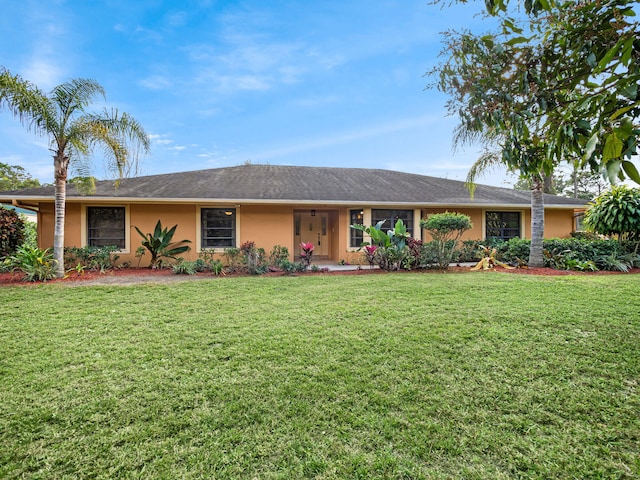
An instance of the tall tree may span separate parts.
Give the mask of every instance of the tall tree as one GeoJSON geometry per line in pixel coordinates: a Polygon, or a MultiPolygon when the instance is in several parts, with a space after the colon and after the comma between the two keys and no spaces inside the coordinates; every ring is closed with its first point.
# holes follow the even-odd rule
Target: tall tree
{"type": "Polygon", "coordinates": [[[638,24],[628,20],[634,13],[632,0],[584,1],[524,0],[523,4],[526,15],[510,16],[509,0],[486,0],[487,13],[499,16],[501,29],[494,33],[476,35],[467,31],[445,33],[444,64],[430,72],[437,76],[437,87],[449,95],[448,109],[461,120],[453,143],[478,141],[499,147],[502,164],[532,182],[532,247],[530,266],[542,264],[542,250],[537,248],[544,226],[542,198],[543,178],[551,175],[556,166],[567,158],[580,157],[579,168],[589,166],[593,169],[605,169],[610,179],[629,177],[640,182],[640,175],[630,159],[635,152],[640,131],[637,122],[640,111],[638,84],[640,77],[640,43],[637,38],[638,24]]]}
{"type": "Polygon", "coordinates": [[[34,179],[23,167],[16,165],[10,165],[0,162],[0,191],[7,190],[13,190],[34,187],[39,187],[40,183],[38,179],[34,179]]]}
{"type": "Polygon", "coordinates": [[[105,98],[105,91],[95,80],[78,78],[55,87],[49,94],[43,93],[39,88],[4,68],[0,68],[0,108],[6,108],[28,128],[38,134],[49,137],[54,166],[55,194],[54,257],[57,263],[56,274],[60,277],[64,275],[64,233],[66,190],[66,183],[70,164],[85,161],[98,145],[120,178],[129,172],[130,165],[137,165],[137,154],[140,148],[146,153],[149,149],[150,139],[140,124],[128,114],[106,109],[99,113],[90,112],[86,110],[96,98],[105,98]]]}

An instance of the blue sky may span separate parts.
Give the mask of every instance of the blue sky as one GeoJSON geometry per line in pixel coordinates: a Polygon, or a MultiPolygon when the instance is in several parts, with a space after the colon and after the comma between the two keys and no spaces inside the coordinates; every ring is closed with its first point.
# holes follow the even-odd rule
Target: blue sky
{"type": "MultiPolygon", "coordinates": [[[[478,154],[473,147],[453,153],[451,140],[456,118],[446,116],[444,95],[424,88],[429,81],[423,74],[437,64],[443,29],[466,27],[481,31],[483,19],[475,15],[481,4],[443,8],[430,5],[428,0],[268,1],[58,0],[4,1],[2,6],[0,64],[47,91],[70,78],[83,77],[96,79],[107,91],[107,105],[129,113],[141,122],[152,138],[152,151],[142,162],[141,175],[238,165],[245,162],[293,165],[381,168],[462,180],[478,154]]],[[[0,113],[0,162],[21,165],[43,182],[52,182],[52,162],[46,139],[32,135],[5,111],[0,113]]],[[[480,183],[507,186],[502,171],[482,178],[480,183]]],[[[108,175],[98,159],[93,174],[102,179],[108,175]]]]}

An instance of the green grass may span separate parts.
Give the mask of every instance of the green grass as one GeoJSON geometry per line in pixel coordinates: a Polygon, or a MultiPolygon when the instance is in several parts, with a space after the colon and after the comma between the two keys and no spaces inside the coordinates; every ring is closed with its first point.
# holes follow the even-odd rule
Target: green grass
{"type": "Polygon", "coordinates": [[[640,478],[640,276],[550,277],[478,273],[216,279],[163,285],[70,287],[64,284],[0,288],[0,478],[244,478],[399,479],[492,478],[640,478]]]}

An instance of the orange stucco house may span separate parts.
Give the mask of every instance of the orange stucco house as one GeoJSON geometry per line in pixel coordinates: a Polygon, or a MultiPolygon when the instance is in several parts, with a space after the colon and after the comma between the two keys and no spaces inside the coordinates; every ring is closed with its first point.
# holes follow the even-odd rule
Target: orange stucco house
{"type": "MultiPolygon", "coordinates": [[[[299,242],[312,242],[315,246],[314,255],[330,260],[356,261],[360,256],[358,249],[363,239],[361,233],[348,227],[353,223],[373,224],[387,218],[386,228],[400,218],[404,221],[413,237],[429,241],[428,235],[419,226],[420,219],[434,213],[447,211],[464,213],[472,218],[473,229],[465,233],[465,239],[530,237],[530,192],[479,185],[472,199],[463,182],[387,170],[263,165],[245,165],[233,167],[138,177],[122,180],[117,189],[112,181],[99,181],[93,194],[83,194],[69,184],[67,190],[65,241],[66,246],[116,245],[121,248],[121,261],[135,261],[135,252],[141,240],[134,227],[150,233],[159,219],[164,226],[178,225],[174,240],[191,239],[191,251],[183,255],[187,259],[196,259],[203,248],[221,252],[228,247],[236,247],[247,241],[253,241],[268,253],[274,245],[286,246],[292,254],[299,254],[299,242]]],[[[38,239],[41,247],[51,247],[53,243],[54,213],[54,194],[52,186],[0,193],[0,201],[36,211],[38,219],[38,239]]],[[[585,208],[583,201],[545,194],[545,237],[568,237],[575,228],[576,215],[585,208]]]]}

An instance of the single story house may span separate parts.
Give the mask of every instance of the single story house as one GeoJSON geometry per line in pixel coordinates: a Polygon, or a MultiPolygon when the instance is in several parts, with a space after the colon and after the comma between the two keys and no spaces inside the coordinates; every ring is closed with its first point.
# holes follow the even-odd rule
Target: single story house
{"type": "MultiPolygon", "coordinates": [[[[412,236],[427,241],[431,238],[419,228],[420,220],[431,214],[448,211],[466,214],[472,219],[473,229],[465,233],[465,239],[530,237],[530,192],[479,185],[472,199],[463,182],[414,174],[379,169],[249,165],[137,177],[122,180],[116,188],[114,181],[97,181],[94,193],[84,194],[71,185],[67,185],[65,236],[66,246],[117,245],[121,250],[120,260],[135,262],[135,253],[142,240],[133,226],[150,233],[159,219],[165,227],[178,224],[174,240],[190,239],[192,250],[182,256],[194,260],[203,249],[214,249],[222,253],[227,247],[238,247],[246,241],[253,241],[268,253],[275,245],[285,246],[293,254],[298,255],[300,242],[313,242],[316,256],[336,262],[342,259],[352,262],[361,256],[358,250],[363,240],[362,233],[350,228],[351,224],[373,225],[383,219],[388,229],[399,219],[403,220],[412,236]]],[[[36,211],[38,218],[38,237],[41,248],[53,245],[54,218],[54,188],[50,186],[0,193],[0,201],[36,211]]],[[[545,237],[568,237],[576,227],[576,216],[585,209],[585,201],[545,194],[545,237]]]]}

